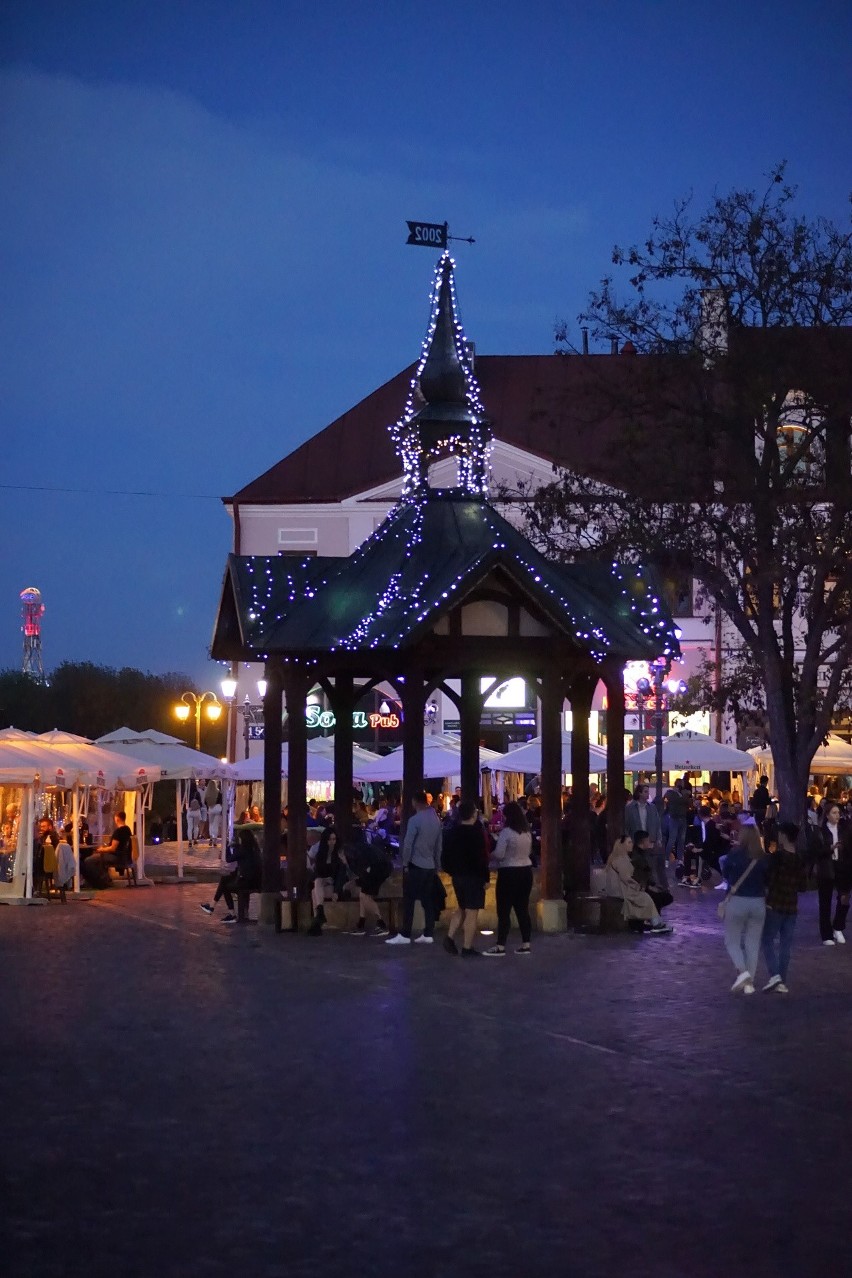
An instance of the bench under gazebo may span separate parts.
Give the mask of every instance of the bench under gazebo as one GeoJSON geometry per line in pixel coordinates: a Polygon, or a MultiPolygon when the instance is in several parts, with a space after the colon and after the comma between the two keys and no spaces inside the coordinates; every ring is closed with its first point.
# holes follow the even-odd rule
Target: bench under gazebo
{"type": "MultiPolygon", "coordinates": [[[[487,500],[490,431],[455,307],[452,259],[444,253],[436,271],[427,336],[405,412],[392,431],[403,466],[403,492],[395,509],[350,557],[308,558],[229,556],[211,650],[216,660],[265,662],[264,735],[264,918],[271,919],[279,885],[281,752],[285,706],[289,760],[288,865],[290,893],[304,899],[306,868],[306,810],[297,797],[305,792],[307,773],[306,698],[320,684],[336,717],[334,783],[337,798],[352,794],[352,711],[366,693],[382,684],[394,688],[403,708],[403,821],[423,784],[424,712],[431,695],[440,688],[459,707],[462,797],[478,801],[480,720],[489,685],[519,675],[534,685],[541,705],[541,814],[540,927],[561,930],[566,920],[565,879],[576,892],[588,889],[590,867],[588,718],[597,681],[603,679],[607,692],[607,784],[610,834],[621,832],[624,778],[624,663],[677,654],[673,624],[641,568],[594,564],[556,564],[549,560],[487,500]],[[571,838],[567,868],[562,853],[562,711],[566,699],[573,710],[571,838]],[[458,484],[451,488],[432,488],[429,467],[447,456],[458,459],[458,484]]],[[[348,804],[337,802],[336,820],[345,838],[351,817],[348,804]]]]}

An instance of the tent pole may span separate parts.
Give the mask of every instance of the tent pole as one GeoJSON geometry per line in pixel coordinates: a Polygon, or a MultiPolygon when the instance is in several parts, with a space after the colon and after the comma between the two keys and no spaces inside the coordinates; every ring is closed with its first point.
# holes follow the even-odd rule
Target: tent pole
{"type": "Polygon", "coordinates": [[[81,885],[80,876],[80,839],[79,820],[80,816],[79,783],[75,782],[72,792],[72,822],[73,826],[72,839],[75,866],[74,881],[74,892],[79,894],[81,885]]]}
{"type": "Polygon", "coordinates": [[[182,783],[179,779],[176,783],[176,805],[177,827],[177,867],[178,878],[182,880],[184,872],[184,852],[182,828],[183,806],[182,783]]]}

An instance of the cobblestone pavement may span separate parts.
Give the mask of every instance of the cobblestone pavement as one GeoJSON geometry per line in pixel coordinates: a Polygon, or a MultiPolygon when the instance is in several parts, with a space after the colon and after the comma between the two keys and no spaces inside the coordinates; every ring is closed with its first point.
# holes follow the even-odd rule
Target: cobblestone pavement
{"type": "Polygon", "coordinates": [[[223,926],[198,910],[211,889],[198,886],[115,889],[88,902],[0,910],[3,1115],[0,1269],[7,1278],[340,1275],[463,1276],[614,1275],[684,1278],[839,1275],[850,1272],[845,1235],[851,1187],[846,1129],[852,1037],[852,947],[821,948],[812,896],[804,904],[788,995],[733,996],[712,892],[672,907],[677,933],[668,939],[566,936],[535,938],[531,958],[453,959],[438,945],[389,948],[376,941],[328,933],[320,939],[223,926]]]}

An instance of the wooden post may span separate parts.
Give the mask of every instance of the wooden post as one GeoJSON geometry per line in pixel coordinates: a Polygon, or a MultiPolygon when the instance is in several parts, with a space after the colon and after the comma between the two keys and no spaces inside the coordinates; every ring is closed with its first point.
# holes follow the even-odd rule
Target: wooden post
{"type": "Polygon", "coordinates": [[[591,852],[589,771],[589,740],[588,723],[597,676],[577,675],[571,684],[569,694],[572,708],[571,757],[572,788],[571,819],[570,888],[572,892],[588,892],[590,888],[591,852]]]}
{"type": "Polygon", "coordinates": [[[607,786],[606,801],[607,851],[611,850],[615,841],[623,832],[625,802],[624,767],[625,698],[622,665],[608,662],[604,672],[604,677],[607,696],[607,786]]]}
{"type": "Polygon", "coordinates": [[[307,734],[305,709],[308,681],[305,672],[297,667],[286,666],[283,679],[288,719],[288,802],[287,847],[288,882],[293,923],[296,928],[298,901],[306,897],[307,860],[306,788],[307,784],[307,734]]]}
{"type": "Polygon", "coordinates": [[[541,852],[540,893],[542,901],[556,901],[564,903],[562,852],[562,805],[561,801],[562,781],[562,716],[563,686],[561,676],[555,668],[545,669],[542,680],[541,697],[541,770],[540,774],[541,792],[541,852]]]}
{"type": "Polygon", "coordinates": [[[480,676],[468,671],[461,674],[461,692],[459,705],[461,741],[460,757],[461,775],[461,798],[479,805],[480,776],[479,765],[479,747],[482,710],[482,697],[480,691],[480,676]]]}
{"type": "Polygon", "coordinates": [[[353,743],[352,713],[355,699],[354,682],[352,675],[335,675],[331,704],[336,718],[334,741],[334,779],[335,795],[334,799],[335,827],[340,845],[344,844],[351,834],[352,821],[353,759],[352,755],[353,743]]]}
{"type": "Polygon", "coordinates": [[[422,673],[418,670],[406,672],[402,698],[403,714],[403,776],[401,814],[401,834],[403,834],[412,810],[413,795],[423,790],[425,688],[422,673]]]}
{"type": "Polygon", "coordinates": [[[282,694],[283,690],[281,661],[277,659],[269,659],[265,666],[266,690],[264,697],[264,826],[260,921],[266,925],[274,925],[280,889],[281,813],[282,694]]]}

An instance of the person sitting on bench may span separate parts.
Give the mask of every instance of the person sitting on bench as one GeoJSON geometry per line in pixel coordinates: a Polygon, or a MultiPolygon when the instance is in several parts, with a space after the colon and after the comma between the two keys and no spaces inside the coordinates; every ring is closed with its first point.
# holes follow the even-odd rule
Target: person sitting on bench
{"type": "Polygon", "coordinates": [[[109,868],[113,867],[120,871],[126,869],[132,860],[132,833],[126,822],[126,812],[120,811],[114,815],[114,828],[110,841],[99,846],[93,854],[85,858],[82,865],[82,875],[93,887],[106,888],[110,886],[109,868]]]}
{"type": "Polygon", "coordinates": [[[648,934],[655,935],[670,934],[674,929],[664,923],[654,902],[634,876],[634,867],[631,858],[634,842],[629,836],[622,836],[615,843],[606,863],[605,878],[607,895],[623,900],[622,915],[628,922],[637,921],[648,934]]]}

